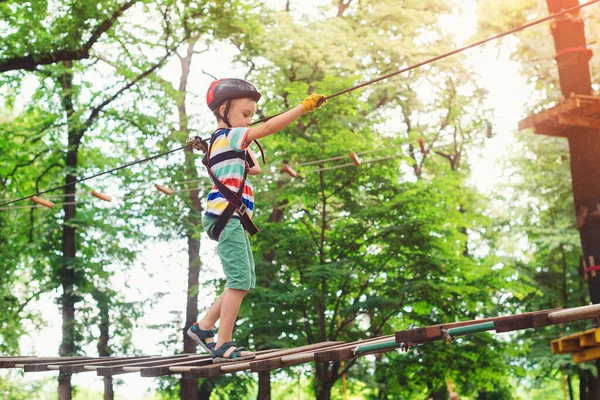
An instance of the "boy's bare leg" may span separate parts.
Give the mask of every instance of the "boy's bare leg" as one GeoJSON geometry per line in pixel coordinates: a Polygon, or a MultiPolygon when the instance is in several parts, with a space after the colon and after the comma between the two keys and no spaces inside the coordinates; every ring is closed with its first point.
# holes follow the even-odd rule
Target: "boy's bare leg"
{"type": "Polygon", "coordinates": [[[213,304],[207,311],[205,315],[199,322],[199,327],[204,330],[208,330],[213,329],[216,322],[219,319],[221,311],[221,308],[224,296],[227,289],[225,289],[213,304]]]}
{"type": "MultiPolygon", "coordinates": [[[[235,323],[243,298],[249,291],[228,288],[223,291],[222,298],[220,321],[218,339],[216,347],[217,348],[228,342],[232,341],[232,334],[235,323]]],[[[227,357],[236,349],[232,347],[223,355],[227,357]]],[[[254,354],[251,352],[243,351],[240,356],[244,356],[254,354]]]]}
{"type": "MultiPolygon", "coordinates": [[[[207,311],[205,315],[198,323],[199,328],[203,330],[212,330],[216,322],[219,318],[224,296],[226,291],[224,291],[207,311]]],[[[206,338],[205,341],[207,343],[214,343],[214,338],[210,338],[206,338]]]]}

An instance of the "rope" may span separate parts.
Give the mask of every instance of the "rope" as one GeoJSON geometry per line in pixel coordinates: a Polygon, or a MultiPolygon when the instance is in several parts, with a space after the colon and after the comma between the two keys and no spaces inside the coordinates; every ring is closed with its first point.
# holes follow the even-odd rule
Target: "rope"
{"type": "MultiPolygon", "coordinates": [[[[49,210],[53,208],[59,209],[60,207],[65,205],[86,204],[92,202],[88,200],[86,201],[76,201],[72,202],[56,203],[54,207],[51,208],[39,205],[18,206],[8,207],[0,207],[0,211],[18,210],[25,209],[40,209],[49,210]]],[[[110,202],[106,202],[101,200],[98,201],[102,204],[103,203],[116,204],[117,202],[141,196],[138,194],[129,194],[124,196],[113,199],[114,200],[110,202]]],[[[173,190],[172,193],[187,193],[200,189],[196,188],[191,188],[187,189],[173,190]]],[[[185,183],[192,183],[201,182],[204,180],[197,180],[193,181],[187,181],[169,184],[172,185],[179,185],[185,183]]],[[[131,192],[154,189],[152,187],[145,188],[141,188],[133,190],[131,192]]],[[[95,197],[90,196],[90,200],[95,200],[95,197]]]]}
{"type": "Polygon", "coordinates": [[[35,196],[37,196],[57,190],[62,189],[75,184],[79,183],[101,176],[138,164],[161,157],[178,151],[188,147],[187,145],[182,147],[165,152],[146,158],[134,161],[118,167],[103,172],[79,179],[64,185],[39,192],[4,203],[0,204],[0,208],[20,201],[29,199],[35,196]]]}
{"type": "MultiPolygon", "coordinates": [[[[591,0],[591,1],[571,7],[562,11],[555,13],[531,22],[476,42],[413,65],[379,77],[369,81],[338,92],[325,97],[324,100],[328,100],[363,87],[376,83],[394,76],[423,66],[478,46],[542,23],[570,13],[599,2],[600,0],[591,0]]],[[[2,207],[43,194],[57,190],[126,168],[138,164],[170,154],[188,147],[188,145],[147,158],[135,161],[113,169],[74,181],[64,185],[43,191],[1,204],[0,207],[2,207]]],[[[284,113],[282,112],[252,123],[252,126],[267,121],[284,113]]]]}
{"type": "MultiPolygon", "coordinates": [[[[402,73],[407,72],[412,70],[470,49],[503,37],[520,31],[564,15],[599,2],[600,0],[591,0],[591,1],[571,7],[562,11],[555,13],[531,22],[476,42],[459,48],[435,57],[377,78],[341,91],[325,97],[324,101],[381,81],[402,73]]],[[[268,117],[253,123],[253,125],[258,123],[265,122],[281,113],[268,117]]]]}

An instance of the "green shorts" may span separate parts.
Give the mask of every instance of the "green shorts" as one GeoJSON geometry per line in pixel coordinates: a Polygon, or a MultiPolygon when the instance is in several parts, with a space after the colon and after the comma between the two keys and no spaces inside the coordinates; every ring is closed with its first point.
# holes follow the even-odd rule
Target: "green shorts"
{"type": "MultiPolygon", "coordinates": [[[[225,227],[219,238],[217,246],[217,251],[222,263],[224,273],[226,277],[226,288],[245,290],[254,289],[256,280],[254,260],[248,236],[239,219],[232,217],[225,227]]],[[[217,221],[214,217],[203,216],[202,222],[204,230],[208,232],[217,221]]]]}

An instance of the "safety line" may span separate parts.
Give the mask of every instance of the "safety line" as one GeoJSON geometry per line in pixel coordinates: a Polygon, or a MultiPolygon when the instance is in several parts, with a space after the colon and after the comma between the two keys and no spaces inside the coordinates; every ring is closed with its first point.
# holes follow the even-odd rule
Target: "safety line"
{"type": "Polygon", "coordinates": [[[431,63],[464,51],[517,32],[572,12],[596,3],[600,1],[600,0],[594,0],[574,6],[554,14],[542,18],[490,37],[459,48],[441,55],[386,75],[377,78],[350,88],[325,97],[325,101],[338,96],[372,84],[389,78],[394,76],[431,63]]]}
{"type": "MultiPolygon", "coordinates": [[[[448,57],[453,55],[489,42],[517,32],[583,8],[599,2],[600,0],[591,0],[591,1],[571,7],[562,11],[555,13],[523,25],[476,42],[413,65],[385,75],[361,84],[352,87],[325,97],[324,100],[328,100],[363,87],[376,83],[394,76],[420,67],[448,57]]],[[[188,147],[188,145],[141,160],[137,160],[133,162],[98,174],[83,178],[67,184],[4,203],[0,205],[2,207],[43,194],[57,190],[97,177],[147,161],[161,157],[188,147]]],[[[271,116],[252,123],[252,125],[265,122],[283,113],[283,112],[271,116]]]]}
{"type": "MultiPolygon", "coordinates": [[[[407,72],[420,67],[448,57],[464,51],[517,32],[564,15],[599,2],[600,0],[594,0],[574,6],[559,12],[550,15],[501,33],[465,46],[413,65],[385,75],[369,81],[341,91],[325,97],[324,101],[334,98],[341,95],[389,78],[402,73],[407,72]]],[[[267,121],[283,113],[282,112],[253,123],[252,125],[267,121]]]]}
{"type": "Polygon", "coordinates": [[[178,151],[188,147],[187,145],[182,147],[165,152],[146,158],[134,161],[107,171],[86,177],[64,185],[43,191],[27,196],[1,204],[0,203],[0,208],[20,201],[29,199],[35,196],[51,192],[57,190],[79,183],[101,176],[138,164],[158,158],[178,151]]]}
{"type": "MultiPolygon", "coordinates": [[[[55,207],[47,207],[40,205],[17,206],[7,207],[0,207],[0,211],[20,210],[25,209],[39,209],[48,210],[55,209],[57,212],[63,205],[87,204],[96,201],[95,198],[90,197],[89,199],[71,202],[57,203],[56,202],[55,207]]],[[[138,197],[143,194],[129,194],[121,197],[111,196],[115,198],[112,202],[106,202],[99,200],[101,205],[105,203],[115,205],[122,201],[138,197]]],[[[173,190],[172,193],[188,193],[197,190],[201,190],[198,188],[189,188],[187,189],[173,190]]],[[[136,191],[145,190],[149,190],[153,187],[148,187],[136,191]]],[[[197,182],[195,181],[187,181],[190,182],[197,182]]],[[[178,184],[185,182],[175,183],[178,184]]],[[[196,181],[200,183],[200,180],[196,181]]]]}

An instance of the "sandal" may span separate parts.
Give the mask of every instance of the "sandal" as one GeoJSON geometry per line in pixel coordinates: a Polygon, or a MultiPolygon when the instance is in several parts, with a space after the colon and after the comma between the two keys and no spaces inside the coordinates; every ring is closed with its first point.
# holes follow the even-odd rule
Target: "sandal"
{"type": "Polygon", "coordinates": [[[216,345],[215,341],[211,342],[206,342],[206,339],[213,338],[215,335],[212,330],[203,330],[199,328],[198,322],[195,322],[187,331],[187,335],[198,344],[207,352],[210,354],[214,349],[216,345]]]}
{"type": "Polygon", "coordinates": [[[213,359],[213,363],[217,363],[232,362],[253,359],[257,356],[254,354],[243,356],[240,354],[247,349],[241,346],[239,347],[232,341],[224,344],[220,347],[212,351],[211,355],[213,359]],[[226,357],[225,354],[231,347],[236,348],[226,357]]]}

